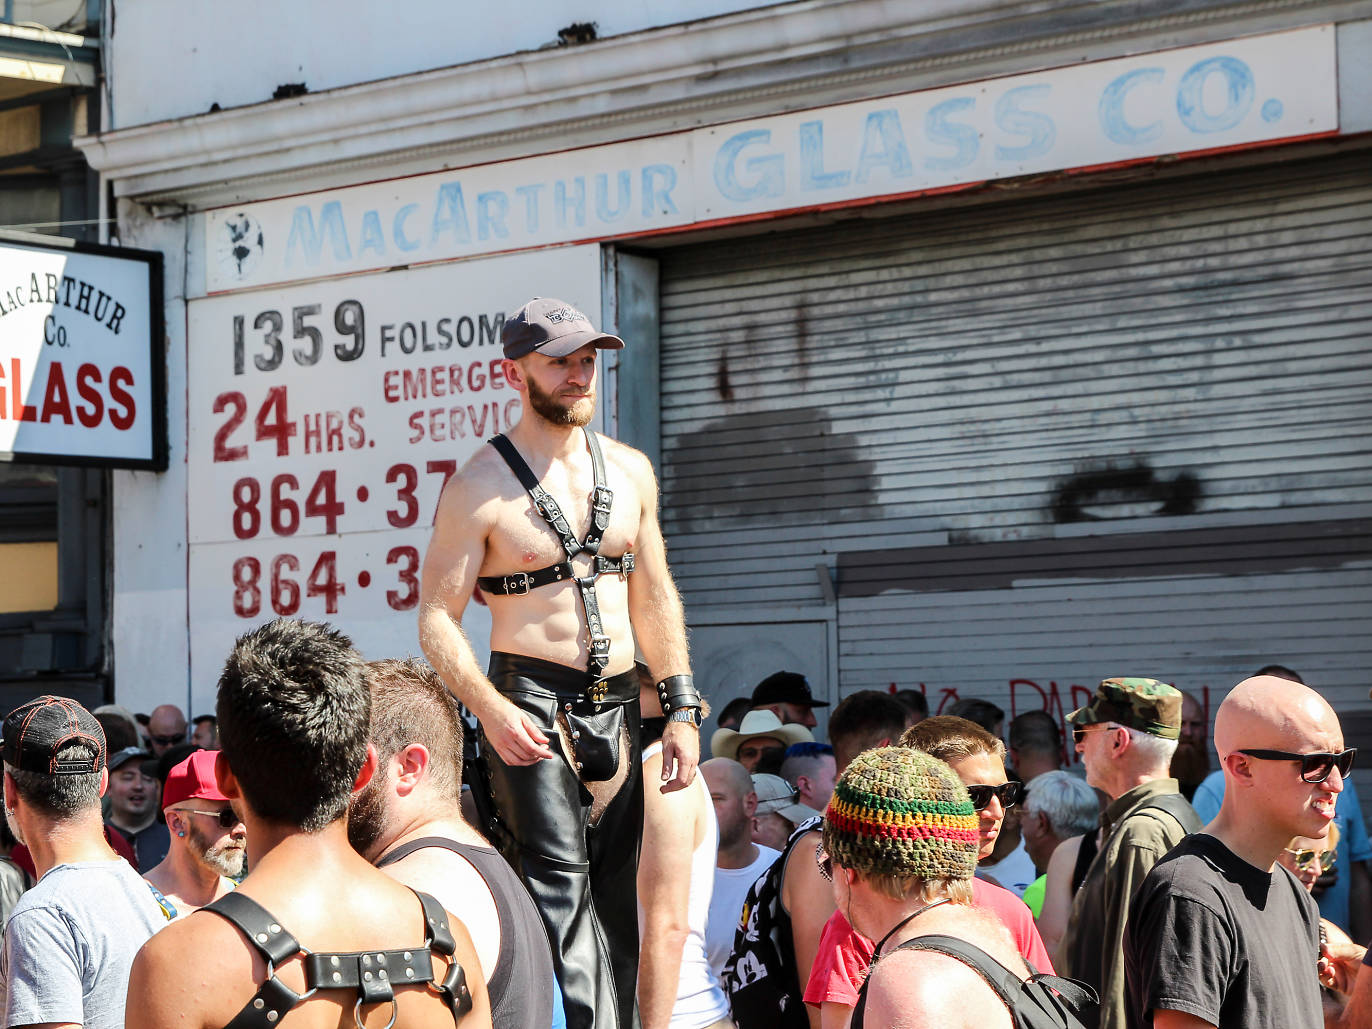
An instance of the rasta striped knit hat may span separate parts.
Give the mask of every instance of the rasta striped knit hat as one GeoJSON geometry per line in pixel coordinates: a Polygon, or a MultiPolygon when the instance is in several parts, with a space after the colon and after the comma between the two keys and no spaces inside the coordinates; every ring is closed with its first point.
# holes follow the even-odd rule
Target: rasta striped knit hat
{"type": "Polygon", "coordinates": [[[864,874],[929,879],[971,879],[976,867],[978,851],[978,818],[965,787],[947,764],[924,753],[903,747],[889,747],[866,751],[853,760],[838,781],[824,818],[823,846],[836,863],[864,874]]]}

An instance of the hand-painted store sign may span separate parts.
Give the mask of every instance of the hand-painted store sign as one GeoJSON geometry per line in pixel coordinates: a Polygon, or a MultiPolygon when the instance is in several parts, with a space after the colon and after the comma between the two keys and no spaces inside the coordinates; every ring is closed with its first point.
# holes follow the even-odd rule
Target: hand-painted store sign
{"type": "Polygon", "coordinates": [[[161,469],[166,467],[165,396],[162,370],[161,254],[61,242],[52,244],[0,239],[0,460],[103,465],[161,469]]]}
{"type": "Polygon", "coordinates": [[[1334,29],[1323,26],[982,81],[660,136],[212,211],[207,223],[207,291],[212,292],[570,242],[629,237],[695,225],[904,195],[996,179],[1239,146],[1338,131],[1334,29]]]}

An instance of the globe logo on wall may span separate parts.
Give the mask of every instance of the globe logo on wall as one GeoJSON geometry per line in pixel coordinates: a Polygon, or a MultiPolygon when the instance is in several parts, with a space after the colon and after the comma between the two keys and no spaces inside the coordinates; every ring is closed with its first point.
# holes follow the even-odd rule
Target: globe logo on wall
{"type": "Polygon", "coordinates": [[[241,212],[227,218],[221,225],[221,237],[218,248],[218,259],[222,269],[239,278],[245,277],[251,273],[261,259],[265,244],[263,232],[257,220],[245,213],[241,212]]]}

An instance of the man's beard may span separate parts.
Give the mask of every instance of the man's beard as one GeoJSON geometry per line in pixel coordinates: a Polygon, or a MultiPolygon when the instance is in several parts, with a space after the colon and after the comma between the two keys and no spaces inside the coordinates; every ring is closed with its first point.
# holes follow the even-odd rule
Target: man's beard
{"type": "Polygon", "coordinates": [[[742,817],[735,821],[718,824],[719,838],[719,847],[723,849],[737,846],[751,837],[751,818],[742,817]]]}
{"type": "Polygon", "coordinates": [[[379,769],[364,788],[350,800],[347,819],[347,835],[350,844],[357,853],[366,857],[384,832],[386,820],[385,801],[385,788],[379,769]]]}
{"type": "Polygon", "coordinates": [[[193,852],[208,867],[220,875],[230,878],[237,878],[242,874],[245,860],[245,847],[228,837],[216,845],[193,824],[188,831],[188,842],[193,852]]]}
{"type": "Polygon", "coordinates": [[[1197,784],[1204,780],[1210,771],[1209,749],[1204,745],[1199,746],[1184,741],[1178,745],[1170,764],[1170,770],[1173,777],[1183,784],[1197,784]]]}
{"type": "Polygon", "coordinates": [[[530,405],[535,413],[553,425],[575,427],[583,427],[590,423],[594,415],[595,405],[594,394],[576,400],[569,404],[557,401],[552,394],[542,391],[530,376],[526,378],[530,405]]]}

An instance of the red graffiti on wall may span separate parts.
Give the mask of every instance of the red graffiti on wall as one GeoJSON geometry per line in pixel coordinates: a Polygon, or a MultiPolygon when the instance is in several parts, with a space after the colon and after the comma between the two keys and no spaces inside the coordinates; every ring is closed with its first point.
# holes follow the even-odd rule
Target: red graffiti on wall
{"type": "MultiPolygon", "coordinates": [[[[1046,687],[1029,678],[1018,677],[1008,680],[1009,714],[1007,722],[1025,711],[1040,710],[1048,711],[1058,723],[1062,734],[1064,763],[1071,764],[1079,762],[1072,740],[1071,727],[1067,721],[1067,715],[1088,703],[1095,692],[1095,686],[1087,686],[1074,683],[1060,687],[1056,680],[1049,680],[1046,687]]],[[[961,699],[958,686],[935,688],[939,698],[936,708],[931,700],[930,709],[933,714],[943,714],[948,707],[961,699]]],[[[1191,694],[1200,702],[1207,725],[1212,721],[1210,686],[1205,684],[1191,694]]],[[[931,688],[921,681],[916,688],[928,698],[931,688]]],[[[888,692],[895,693],[899,687],[892,681],[888,692]]]]}

